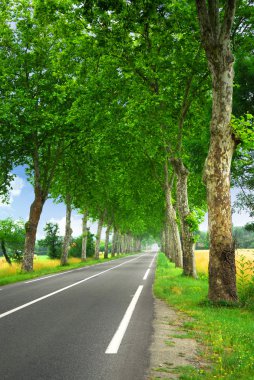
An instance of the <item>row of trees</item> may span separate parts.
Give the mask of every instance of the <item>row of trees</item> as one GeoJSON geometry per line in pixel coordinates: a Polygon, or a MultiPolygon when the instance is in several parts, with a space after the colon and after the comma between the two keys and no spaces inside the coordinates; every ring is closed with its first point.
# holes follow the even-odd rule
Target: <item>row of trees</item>
{"type": "Polygon", "coordinates": [[[196,276],[193,247],[198,222],[208,206],[210,238],[209,295],[210,300],[236,301],[234,249],[232,234],[230,195],[230,170],[232,157],[237,145],[239,153],[235,160],[241,162],[241,155],[252,149],[248,142],[253,131],[251,115],[246,123],[243,113],[250,112],[247,94],[253,93],[249,87],[244,87],[245,77],[238,76],[239,91],[236,105],[237,111],[236,118],[231,122],[234,52],[238,60],[238,73],[243,63],[243,50],[251,60],[253,43],[252,18],[253,8],[247,0],[239,0],[236,14],[236,1],[228,0],[223,2],[199,0],[193,2],[157,1],[64,1],[23,0],[2,2],[1,19],[2,26],[1,69],[0,139],[1,143],[1,194],[6,197],[11,177],[11,167],[20,164],[26,166],[28,180],[33,184],[35,196],[26,225],[26,233],[23,271],[33,270],[33,256],[37,227],[44,203],[49,196],[66,203],[66,231],[63,246],[62,264],[67,263],[71,234],[71,210],[77,207],[83,214],[83,234],[85,238],[88,217],[99,220],[94,257],[98,257],[102,225],[107,227],[106,239],[114,229],[113,247],[120,235],[123,249],[139,249],[141,238],[149,234],[162,239],[165,252],[187,275],[196,276]],[[203,166],[206,187],[202,182],[203,166]]]}
{"type": "MultiPolygon", "coordinates": [[[[12,261],[21,263],[24,255],[25,229],[25,223],[21,220],[16,221],[10,218],[6,219],[0,220],[0,255],[3,255],[7,263],[12,265],[12,261]]],[[[59,235],[59,227],[57,223],[48,222],[44,228],[45,236],[43,239],[37,240],[35,247],[35,253],[40,254],[47,254],[50,259],[62,259],[64,251],[64,237],[59,235]]],[[[120,234],[116,232],[111,243],[107,235],[106,239],[100,241],[99,252],[104,252],[104,258],[108,258],[109,252],[113,258],[116,254],[127,253],[141,250],[141,241],[134,243],[130,238],[130,236],[120,234]]],[[[95,254],[95,239],[93,234],[92,234],[87,227],[86,233],[78,237],[70,239],[70,245],[68,248],[68,254],[72,257],[78,257],[85,261],[87,257],[93,257],[95,254]]]]}

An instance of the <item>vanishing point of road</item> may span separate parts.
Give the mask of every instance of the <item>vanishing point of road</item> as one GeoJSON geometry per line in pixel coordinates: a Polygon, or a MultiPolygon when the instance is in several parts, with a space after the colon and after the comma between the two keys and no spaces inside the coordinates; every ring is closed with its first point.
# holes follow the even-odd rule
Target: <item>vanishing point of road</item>
{"type": "Polygon", "coordinates": [[[153,303],[152,288],[155,265],[155,253],[143,253],[138,255],[121,258],[117,260],[47,276],[28,281],[0,287],[0,380],[144,380],[149,364],[149,347],[152,335],[153,303]]]}

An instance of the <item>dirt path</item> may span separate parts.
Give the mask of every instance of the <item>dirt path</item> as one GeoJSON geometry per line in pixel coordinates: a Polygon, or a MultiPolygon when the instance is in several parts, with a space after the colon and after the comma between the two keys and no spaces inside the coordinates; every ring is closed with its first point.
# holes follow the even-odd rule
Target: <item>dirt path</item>
{"type": "Polygon", "coordinates": [[[150,361],[150,372],[146,379],[148,380],[163,379],[178,379],[180,375],[184,373],[186,374],[196,369],[205,369],[208,365],[201,360],[199,353],[202,348],[197,341],[188,336],[188,332],[185,326],[192,321],[183,315],[183,313],[177,312],[161,300],[155,299],[155,316],[153,325],[154,331],[153,339],[150,349],[151,358],[150,361]]]}

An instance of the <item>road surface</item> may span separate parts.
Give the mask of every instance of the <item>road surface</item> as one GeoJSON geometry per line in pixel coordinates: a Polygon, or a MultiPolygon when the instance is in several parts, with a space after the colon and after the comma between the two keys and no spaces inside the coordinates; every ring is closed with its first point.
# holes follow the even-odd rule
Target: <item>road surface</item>
{"type": "Polygon", "coordinates": [[[155,253],[145,253],[89,267],[87,267],[7,286],[0,288],[0,380],[8,380],[98,380],[143,380],[149,364],[149,347],[152,331],[153,307],[152,287],[155,265],[155,253]]]}

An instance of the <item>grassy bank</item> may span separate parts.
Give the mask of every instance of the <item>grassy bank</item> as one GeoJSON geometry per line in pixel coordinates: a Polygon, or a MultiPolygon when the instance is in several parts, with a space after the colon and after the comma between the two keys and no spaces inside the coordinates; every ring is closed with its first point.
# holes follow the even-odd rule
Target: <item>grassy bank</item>
{"type": "MultiPolygon", "coordinates": [[[[38,256],[34,258],[34,271],[30,273],[23,273],[21,270],[21,265],[13,263],[12,266],[8,265],[3,258],[0,258],[0,286],[17,282],[31,279],[45,275],[55,273],[61,272],[82,267],[89,266],[103,262],[115,260],[123,256],[119,255],[114,257],[110,257],[104,260],[103,255],[100,255],[100,259],[96,260],[92,258],[87,258],[86,262],[81,262],[79,258],[69,258],[69,264],[65,266],[60,266],[60,260],[54,260],[50,259],[46,256],[38,256]]],[[[132,254],[128,254],[123,257],[131,255],[132,254]]]]}
{"type": "Polygon", "coordinates": [[[158,258],[155,283],[154,286],[154,292],[157,297],[166,301],[175,308],[192,317],[191,322],[186,323],[186,329],[189,335],[203,343],[203,349],[201,354],[206,360],[211,361],[212,365],[210,371],[199,370],[191,367],[182,369],[182,374],[180,378],[185,380],[204,379],[250,380],[254,378],[254,312],[247,307],[243,308],[237,307],[232,308],[211,306],[206,300],[208,289],[208,284],[206,276],[202,276],[198,281],[191,278],[182,277],[180,269],[176,269],[166,258],[162,253],[158,258]]]}

